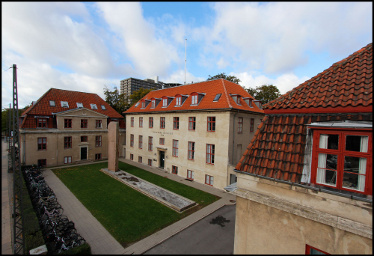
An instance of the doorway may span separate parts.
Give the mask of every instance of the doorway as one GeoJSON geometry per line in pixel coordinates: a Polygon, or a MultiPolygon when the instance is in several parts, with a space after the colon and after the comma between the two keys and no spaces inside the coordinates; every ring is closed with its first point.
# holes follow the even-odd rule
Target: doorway
{"type": "Polygon", "coordinates": [[[159,151],[159,167],[163,169],[164,169],[165,155],[165,151],[159,151]]]}
{"type": "Polygon", "coordinates": [[[88,147],[81,147],[81,160],[87,160],[87,150],[88,152],[87,148],[88,147]]]}

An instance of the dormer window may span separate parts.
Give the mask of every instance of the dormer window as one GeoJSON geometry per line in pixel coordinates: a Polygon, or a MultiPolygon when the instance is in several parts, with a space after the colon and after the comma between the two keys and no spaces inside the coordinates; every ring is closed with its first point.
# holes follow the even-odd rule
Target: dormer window
{"type": "Polygon", "coordinates": [[[77,108],[83,108],[83,104],[78,102],[75,104],[77,104],[77,108]]]}
{"type": "Polygon", "coordinates": [[[213,101],[213,102],[217,102],[220,98],[221,97],[221,93],[218,94],[217,93],[213,101]]]}
{"type": "Polygon", "coordinates": [[[235,102],[239,105],[241,105],[240,101],[241,97],[240,95],[236,94],[231,94],[231,96],[235,102]]]}
{"type": "Polygon", "coordinates": [[[103,105],[101,105],[102,110],[106,110],[106,107],[103,105]]]}
{"type": "Polygon", "coordinates": [[[156,100],[154,99],[152,99],[151,102],[151,108],[155,108],[156,104],[156,100]]]}
{"type": "Polygon", "coordinates": [[[261,109],[262,109],[262,104],[260,100],[253,100],[253,101],[258,108],[261,109]]]}
{"type": "Polygon", "coordinates": [[[248,97],[246,97],[244,98],[243,96],[243,100],[247,103],[248,106],[252,108],[253,107],[252,103],[252,99],[248,97]]]}
{"type": "Polygon", "coordinates": [[[195,92],[191,94],[191,105],[198,105],[201,101],[205,95],[204,93],[199,93],[195,92]]]}
{"type": "Polygon", "coordinates": [[[181,106],[182,104],[182,98],[183,97],[179,96],[177,97],[176,98],[176,106],[181,106]]]}
{"type": "Polygon", "coordinates": [[[61,101],[61,107],[68,108],[69,108],[68,102],[66,101],[61,101]]]}
{"type": "Polygon", "coordinates": [[[49,102],[51,107],[55,107],[55,101],[54,100],[50,100],[49,102]]]}
{"type": "Polygon", "coordinates": [[[162,101],[162,107],[167,107],[167,98],[163,98],[162,101]]]}
{"type": "Polygon", "coordinates": [[[145,108],[145,101],[142,101],[142,107],[140,108],[145,108]]]}
{"type": "Polygon", "coordinates": [[[198,99],[198,95],[196,94],[197,95],[192,95],[191,104],[192,105],[197,105],[198,99]]]}
{"type": "Polygon", "coordinates": [[[337,189],[372,195],[372,178],[371,180],[372,171],[371,167],[372,163],[372,136],[371,131],[361,131],[345,129],[339,129],[335,130],[316,127],[313,136],[312,168],[311,179],[312,183],[337,189]]]}
{"type": "Polygon", "coordinates": [[[95,104],[90,104],[92,110],[93,109],[97,109],[97,105],[95,104]]]}

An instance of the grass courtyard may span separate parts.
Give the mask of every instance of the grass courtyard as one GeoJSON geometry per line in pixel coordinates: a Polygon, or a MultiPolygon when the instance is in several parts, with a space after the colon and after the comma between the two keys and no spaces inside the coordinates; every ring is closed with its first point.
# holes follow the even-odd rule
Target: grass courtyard
{"type": "Polygon", "coordinates": [[[100,168],[107,168],[107,162],[94,164],[57,169],[52,170],[56,175],[71,191],[92,214],[124,248],[183,218],[199,209],[216,201],[218,197],[154,174],[123,162],[119,162],[119,169],[125,171],[166,189],[197,202],[200,206],[189,209],[181,214],[131,188],[101,172],[100,168]]]}

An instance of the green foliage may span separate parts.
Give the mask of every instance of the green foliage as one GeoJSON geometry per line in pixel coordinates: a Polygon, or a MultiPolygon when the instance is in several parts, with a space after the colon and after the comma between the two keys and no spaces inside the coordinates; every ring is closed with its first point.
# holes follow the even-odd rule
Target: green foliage
{"type": "Polygon", "coordinates": [[[208,77],[207,81],[212,80],[223,78],[224,79],[235,83],[238,84],[241,82],[240,79],[234,76],[228,76],[224,74],[226,73],[222,73],[218,74],[212,77],[209,74],[209,79],[208,77]]]}
{"type": "MultiPolygon", "coordinates": [[[[9,116],[7,115],[11,115],[11,120],[13,117],[13,109],[9,110],[10,109],[2,109],[2,113],[1,117],[2,127],[1,131],[7,133],[9,129],[9,116]]],[[[19,113],[19,118],[21,115],[30,105],[22,109],[18,109],[19,113]]],[[[12,120],[11,121],[12,123],[12,120]]],[[[12,127],[11,128],[12,130],[12,127]]]]}
{"type": "Polygon", "coordinates": [[[126,111],[129,107],[128,101],[126,95],[122,93],[120,95],[116,87],[115,86],[113,91],[111,91],[107,88],[104,88],[105,101],[114,109],[119,113],[122,115],[124,111],[126,111]]]}
{"type": "Polygon", "coordinates": [[[250,95],[252,95],[256,100],[260,100],[262,104],[265,104],[281,96],[279,89],[276,86],[272,85],[263,85],[261,86],[257,86],[256,89],[250,88],[246,89],[250,95]]]}
{"type": "Polygon", "coordinates": [[[129,98],[131,99],[131,106],[133,105],[141,99],[151,91],[154,89],[148,89],[140,88],[140,89],[132,93],[129,98]]]}

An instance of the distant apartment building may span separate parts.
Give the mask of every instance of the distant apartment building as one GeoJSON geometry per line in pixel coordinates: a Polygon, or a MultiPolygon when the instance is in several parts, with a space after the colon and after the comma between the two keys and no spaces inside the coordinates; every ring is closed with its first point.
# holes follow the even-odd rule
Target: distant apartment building
{"type": "MultiPolygon", "coordinates": [[[[21,155],[21,162],[26,165],[55,166],[67,164],[80,163],[92,161],[103,160],[108,158],[108,124],[113,121],[119,122],[120,130],[120,145],[125,144],[125,124],[123,116],[115,111],[112,107],[96,94],[57,89],[51,88],[26,110],[22,113],[21,117],[22,121],[20,127],[21,155]]],[[[119,152],[121,157],[123,152],[119,152]]]]}
{"type": "Polygon", "coordinates": [[[236,182],[234,168],[253,136],[264,115],[261,104],[239,85],[223,79],[209,81],[152,91],[125,112],[126,116],[126,138],[127,142],[125,155],[127,159],[164,170],[184,178],[222,189],[228,185],[236,182]]]}

